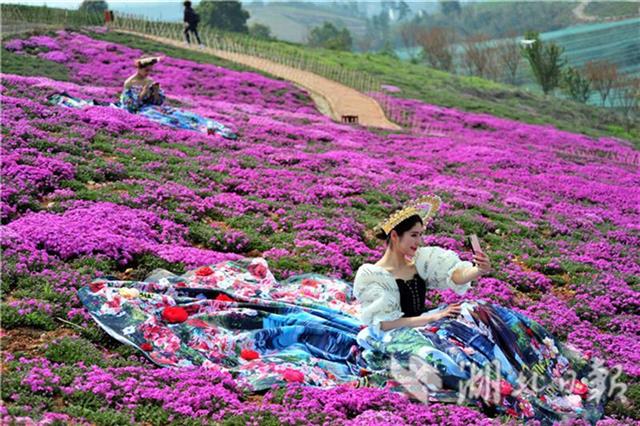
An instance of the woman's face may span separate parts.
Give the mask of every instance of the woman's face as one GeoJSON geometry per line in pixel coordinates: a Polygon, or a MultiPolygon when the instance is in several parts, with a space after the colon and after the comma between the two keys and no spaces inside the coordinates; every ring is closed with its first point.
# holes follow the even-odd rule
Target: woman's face
{"type": "Polygon", "coordinates": [[[424,227],[422,223],[417,222],[414,226],[399,237],[395,231],[392,231],[392,238],[394,250],[398,251],[407,257],[413,257],[420,246],[421,246],[424,227]]]}
{"type": "Polygon", "coordinates": [[[138,75],[144,78],[148,77],[150,73],[150,67],[140,67],[142,68],[138,68],[138,75]]]}

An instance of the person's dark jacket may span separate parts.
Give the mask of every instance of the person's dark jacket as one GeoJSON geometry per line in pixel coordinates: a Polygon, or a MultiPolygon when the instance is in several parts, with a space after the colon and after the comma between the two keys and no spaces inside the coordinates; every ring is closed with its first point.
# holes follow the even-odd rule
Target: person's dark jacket
{"type": "Polygon", "coordinates": [[[185,8],[184,13],[183,21],[187,23],[188,23],[189,27],[196,27],[199,21],[199,18],[197,14],[192,7],[187,7],[189,8],[185,8]]]}

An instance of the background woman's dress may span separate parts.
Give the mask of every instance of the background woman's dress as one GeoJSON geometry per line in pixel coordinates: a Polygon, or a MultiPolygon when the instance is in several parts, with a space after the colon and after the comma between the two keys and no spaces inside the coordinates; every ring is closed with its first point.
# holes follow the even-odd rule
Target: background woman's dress
{"type": "MultiPolygon", "coordinates": [[[[156,105],[142,101],[138,98],[142,87],[132,86],[123,90],[118,103],[103,103],[70,96],[65,93],[52,95],[49,99],[52,104],[80,109],[93,106],[108,106],[127,110],[132,113],[144,116],[150,120],[174,128],[195,131],[206,134],[216,134],[228,139],[237,139],[237,134],[232,130],[218,121],[184,110],[162,104],[156,105]]],[[[165,96],[160,88],[159,96],[164,103],[165,96]]]]}
{"type": "Polygon", "coordinates": [[[120,105],[124,108],[133,113],[142,115],[153,121],[176,128],[197,131],[203,133],[215,133],[229,139],[236,139],[237,135],[220,123],[216,121],[188,111],[164,105],[165,94],[159,88],[159,95],[162,101],[157,104],[150,103],[139,98],[140,93],[142,89],[140,86],[131,86],[124,89],[120,98],[120,105]]]}

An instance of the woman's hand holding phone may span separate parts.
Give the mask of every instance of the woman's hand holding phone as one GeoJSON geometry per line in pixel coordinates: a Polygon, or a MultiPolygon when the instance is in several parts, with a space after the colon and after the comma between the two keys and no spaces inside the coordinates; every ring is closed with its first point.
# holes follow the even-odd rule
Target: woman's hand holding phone
{"type": "Polygon", "coordinates": [[[477,235],[473,234],[469,237],[469,244],[471,248],[474,255],[473,256],[474,261],[479,271],[483,275],[488,274],[491,270],[491,265],[489,257],[482,251],[477,235]]]}

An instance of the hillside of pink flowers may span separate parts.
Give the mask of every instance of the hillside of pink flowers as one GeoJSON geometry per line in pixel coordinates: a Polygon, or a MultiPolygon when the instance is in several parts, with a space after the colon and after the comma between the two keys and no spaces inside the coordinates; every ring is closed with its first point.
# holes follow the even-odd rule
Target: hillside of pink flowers
{"type": "MultiPolygon", "coordinates": [[[[85,328],[94,328],[74,292],[96,276],[134,273],[152,265],[178,270],[256,254],[264,256],[280,278],[303,272],[320,272],[351,280],[359,264],[373,260],[383,252],[369,231],[395,204],[427,192],[439,193],[445,202],[438,217],[429,225],[425,243],[455,250],[467,261],[472,256],[464,246],[464,235],[477,232],[492,259],[494,274],[481,279],[471,295],[511,306],[535,319],[588,356],[601,358],[609,369],[619,365],[628,384],[637,396],[640,373],[640,155],[625,140],[592,137],[393,97],[394,108],[414,117],[411,131],[388,133],[335,123],[317,112],[308,94],[290,84],[255,74],[166,56],[153,70],[153,77],[162,85],[170,104],[213,118],[237,130],[238,141],[165,127],[119,109],[98,106],[81,110],[49,105],[48,96],[63,92],[86,99],[115,102],[123,81],[133,72],[133,60],[143,53],[127,46],[91,39],[89,35],[62,31],[54,35],[11,40],[3,45],[9,50],[67,66],[71,82],[3,74],[0,89],[2,95],[1,204],[3,265],[2,302],[4,318],[14,312],[16,327],[25,326],[53,330],[59,317],[85,328]]],[[[167,420],[242,418],[293,424],[313,418],[317,424],[500,424],[469,407],[413,404],[400,395],[374,389],[288,389],[284,394],[270,393],[259,403],[249,399],[230,377],[209,377],[213,372],[157,370],[131,354],[121,366],[113,364],[108,349],[94,365],[55,363],[46,358],[44,350],[29,357],[3,350],[5,368],[12,373],[5,381],[0,409],[3,420],[83,423],[85,414],[57,411],[57,398],[86,408],[105,406],[122,414],[125,420],[141,421],[140,407],[162,407],[151,413],[167,420]],[[92,402],[91,394],[107,404],[92,402]]],[[[428,295],[434,304],[461,298],[452,292],[428,295]]],[[[611,425],[636,421],[609,417],[598,424],[611,425]]],[[[3,340],[13,333],[3,318],[3,340]]]]}

